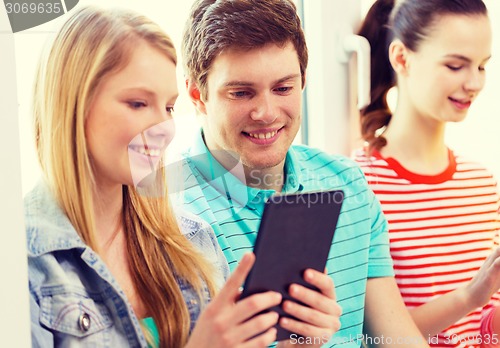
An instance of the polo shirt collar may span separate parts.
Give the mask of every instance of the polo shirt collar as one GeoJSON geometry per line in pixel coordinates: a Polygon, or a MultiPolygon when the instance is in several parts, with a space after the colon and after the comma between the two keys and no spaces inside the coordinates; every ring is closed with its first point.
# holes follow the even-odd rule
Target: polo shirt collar
{"type": "Polygon", "coordinates": [[[286,180],[283,189],[283,193],[294,193],[302,191],[304,187],[303,183],[304,179],[300,165],[299,161],[298,161],[296,152],[292,146],[287,153],[284,166],[285,178],[286,180]]]}

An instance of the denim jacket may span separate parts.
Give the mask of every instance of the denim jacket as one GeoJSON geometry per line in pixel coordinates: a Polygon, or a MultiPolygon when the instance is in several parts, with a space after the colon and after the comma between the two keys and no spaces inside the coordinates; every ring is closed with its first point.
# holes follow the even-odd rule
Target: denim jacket
{"type": "MultiPolygon", "coordinates": [[[[100,257],[81,240],[65,214],[63,213],[45,184],[39,183],[24,199],[29,271],[31,326],[33,347],[148,347],[137,318],[123,291],[100,257]]],[[[219,272],[216,283],[220,288],[229,272],[227,263],[220,249],[210,226],[195,216],[185,212],[177,212],[178,221],[182,232],[216,267],[219,272]]],[[[181,279],[177,279],[190,313],[192,329],[200,311],[200,304],[194,290],[181,279]]]]}

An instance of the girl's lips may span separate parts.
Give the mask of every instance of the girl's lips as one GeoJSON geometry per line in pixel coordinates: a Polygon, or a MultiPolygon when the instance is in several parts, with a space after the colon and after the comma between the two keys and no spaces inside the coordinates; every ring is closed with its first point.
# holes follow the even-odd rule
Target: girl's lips
{"type": "Polygon", "coordinates": [[[152,148],[148,149],[147,147],[143,146],[137,146],[131,145],[128,149],[129,157],[131,161],[131,165],[136,166],[134,165],[147,166],[153,169],[157,165],[163,154],[163,151],[159,148],[152,148]]]}
{"type": "Polygon", "coordinates": [[[162,153],[163,149],[162,147],[156,146],[141,145],[129,144],[129,149],[133,151],[137,152],[143,155],[154,157],[160,157],[162,153]]]}
{"type": "Polygon", "coordinates": [[[469,108],[471,105],[471,101],[461,101],[451,98],[449,98],[449,99],[455,107],[461,110],[465,110],[469,108]]]}

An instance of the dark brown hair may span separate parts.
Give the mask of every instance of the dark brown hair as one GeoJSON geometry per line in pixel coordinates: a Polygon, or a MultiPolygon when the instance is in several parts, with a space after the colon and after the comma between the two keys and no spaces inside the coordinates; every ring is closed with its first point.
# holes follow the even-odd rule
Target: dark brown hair
{"type": "Polygon", "coordinates": [[[233,48],[247,50],[273,43],[282,46],[289,42],[293,44],[299,59],[303,85],[305,81],[305,75],[308,59],[308,54],[303,31],[294,3],[290,0],[196,0],[193,6],[185,28],[182,44],[182,53],[187,77],[193,80],[197,84],[204,98],[208,100],[207,81],[207,76],[215,58],[225,50],[233,48]]]}
{"type": "Polygon", "coordinates": [[[395,7],[395,0],[377,0],[370,9],[358,33],[368,39],[371,47],[371,103],[361,111],[361,131],[363,139],[368,142],[370,150],[379,149],[386,145],[386,139],[382,136],[376,136],[375,131],[389,124],[392,114],[388,106],[386,98],[388,92],[396,83],[396,76],[389,61],[388,50],[390,43],[395,39],[399,39],[410,50],[416,52],[419,48],[420,43],[429,35],[438,19],[445,15],[487,15],[487,9],[482,0],[408,0],[398,1],[395,7]]]}

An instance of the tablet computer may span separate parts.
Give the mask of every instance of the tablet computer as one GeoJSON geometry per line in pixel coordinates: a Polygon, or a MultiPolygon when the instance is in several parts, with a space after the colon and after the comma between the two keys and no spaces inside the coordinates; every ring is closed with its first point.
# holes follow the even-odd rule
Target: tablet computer
{"type": "MultiPolygon", "coordinates": [[[[254,249],[256,260],[245,282],[241,299],[256,293],[272,290],[281,293],[284,300],[296,301],[289,296],[288,289],[293,282],[312,289],[319,290],[303,280],[303,274],[306,269],[311,268],[322,272],[324,271],[344,197],[343,191],[339,190],[315,192],[297,194],[275,195],[266,202],[254,249]]],[[[277,340],[289,339],[292,333],[277,325],[277,340]]],[[[280,316],[291,317],[282,310],[281,305],[268,309],[277,312],[280,316]]]]}

